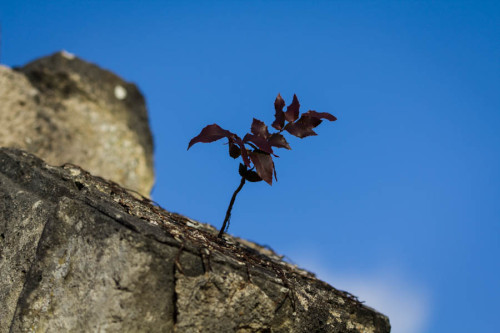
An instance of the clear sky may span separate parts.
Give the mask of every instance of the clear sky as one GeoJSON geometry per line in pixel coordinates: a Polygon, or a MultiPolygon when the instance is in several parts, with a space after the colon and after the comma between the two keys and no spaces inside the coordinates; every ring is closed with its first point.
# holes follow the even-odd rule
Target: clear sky
{"type": "Polygon", "coordinates": [[[229,158],[222,142],[196,145],[187,152],[187,144],[206,124],[216,123],[243,136],[249,129],[253,116],[269,124],[273,121],[273,101],[279,91],[288,104],[296,92],[304,111],[332,112],[339,121],[318,126],[318,136],[301,139],[288,136],[292,151],[280,150],[276,165],[279,181],[271,187],[264,182],[245,185],[234,206],[230,233],[268,245],[302,267],[313,271],[337,288],[346,289],[390,317],[395,332],[497,332],[500,289],[500,3],[496,1],[182,1],[0,1],[2,63],[14,66],[63,49],[112,71],[137,84],[147,99],[155,142],[156,185],[152,196],[166,209],[220,227],[232,192],[239,185],[238,162],[229,158]]]}

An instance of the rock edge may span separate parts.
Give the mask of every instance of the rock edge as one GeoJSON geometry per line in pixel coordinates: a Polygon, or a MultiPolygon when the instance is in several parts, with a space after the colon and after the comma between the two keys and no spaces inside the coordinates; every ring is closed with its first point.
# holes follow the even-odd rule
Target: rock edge
{"type": "Polygon", "coordinates": [[[165,332],[391,332],[388,318],[363,304],[347,292],[340,291],[319,280],[312,274],[288,263],[272,251],[253,243],[228,236],[224,242],[218,241],[216,228],[164,210],[146,198],[126,190],[114,183],[92,175],[75,165],[67,164],[60,167],[49,166],[35,156],[19,150],[0,147],[0,303],[6,305],[0,308],[0,332],[53,331],[165,332]]]}

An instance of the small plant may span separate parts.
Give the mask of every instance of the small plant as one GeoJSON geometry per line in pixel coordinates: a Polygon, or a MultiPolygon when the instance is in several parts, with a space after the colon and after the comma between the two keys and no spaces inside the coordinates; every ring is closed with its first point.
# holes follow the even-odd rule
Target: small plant
{"type": "Polygon", "coordinates": [[[235,159],[241,156],[243,162],[239,166],[239,173],[242,178],[240,184],[233,194],[222,226],[217,238],[222,238],[223,234],[228,229],[231,212],[236,197],[246,181],[253,182],[264,181],[272,186],[273,175],[277,182],[276,171],[272,157],[279,157],[273,152],[273,147],[291,149],[282,132],[286,131],[290,134],[300,138],[317,135],[313,129],[319,125],[323,119],[334,121],[338,119],[329,113],[323,112],[309,111],[299,116],[300,104],[295,94],[291,103],[284,112],[285,102],[279,93],[274,103],[275,111],[275,119],[271,126],[278,132],[270,133],[265,123],[254,118],[251,127],[251,133],[247,133],[242,139],[237,135],[214,124],[206,126],[200,133],[189,142],[188,149],[197,142],[208,143],[224,138],[228,138],[229,155],[235,159]]]}

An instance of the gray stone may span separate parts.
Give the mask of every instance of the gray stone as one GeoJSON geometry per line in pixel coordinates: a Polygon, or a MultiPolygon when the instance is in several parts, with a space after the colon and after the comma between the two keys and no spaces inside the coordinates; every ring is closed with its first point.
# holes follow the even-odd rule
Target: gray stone
{"type": "Polygon", "coordinates": [[[153,145],[144,98],[134,84],[128,83],[112,73],[65,52],[60,52],[32,62],[23,67],[14,70],[0,65],[0,146],[19,148],[35,154],[53,165],[60,165],[64,163],[74,163],[98,175],[148,196],[154,183],[153,160],[153,145]]]}
{"type": "Polygon", "coordinates": [[[0,152],[0,305],[0,332],[266,332],[390,332],[390,326],[387,317],[360,303],[353,295],[338,290],[319,280],[312,274],[286,262],[273,252],[254,243],[226,236],[224,241],[217,240],[217,229],[162,209],[148,199],[127,191],[116,184],[93,176],[73,164],[53,168],[34,156],[19,150],[2,148],[0,152]]]}

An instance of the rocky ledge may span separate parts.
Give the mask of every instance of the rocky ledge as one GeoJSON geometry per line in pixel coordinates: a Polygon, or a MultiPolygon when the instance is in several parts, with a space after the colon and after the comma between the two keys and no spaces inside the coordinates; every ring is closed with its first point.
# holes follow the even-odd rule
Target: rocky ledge
{"type": "Polygon", "coordinates": [[[319,280],[312,274],[285,262],[271,250],[250,242],[228,236],[222,241],[217,239],[217,229],[164,210],[145,197],[126,190],[114,183],[91,175],[77,166],[68,164],[58,167],[49,166],[38,158],[20,150],[1,148],[0,153],[0,305],[0,332],[269,332],[390,332],[388,318],[363,304],[347,292],[340,291],[319,280]]]}

